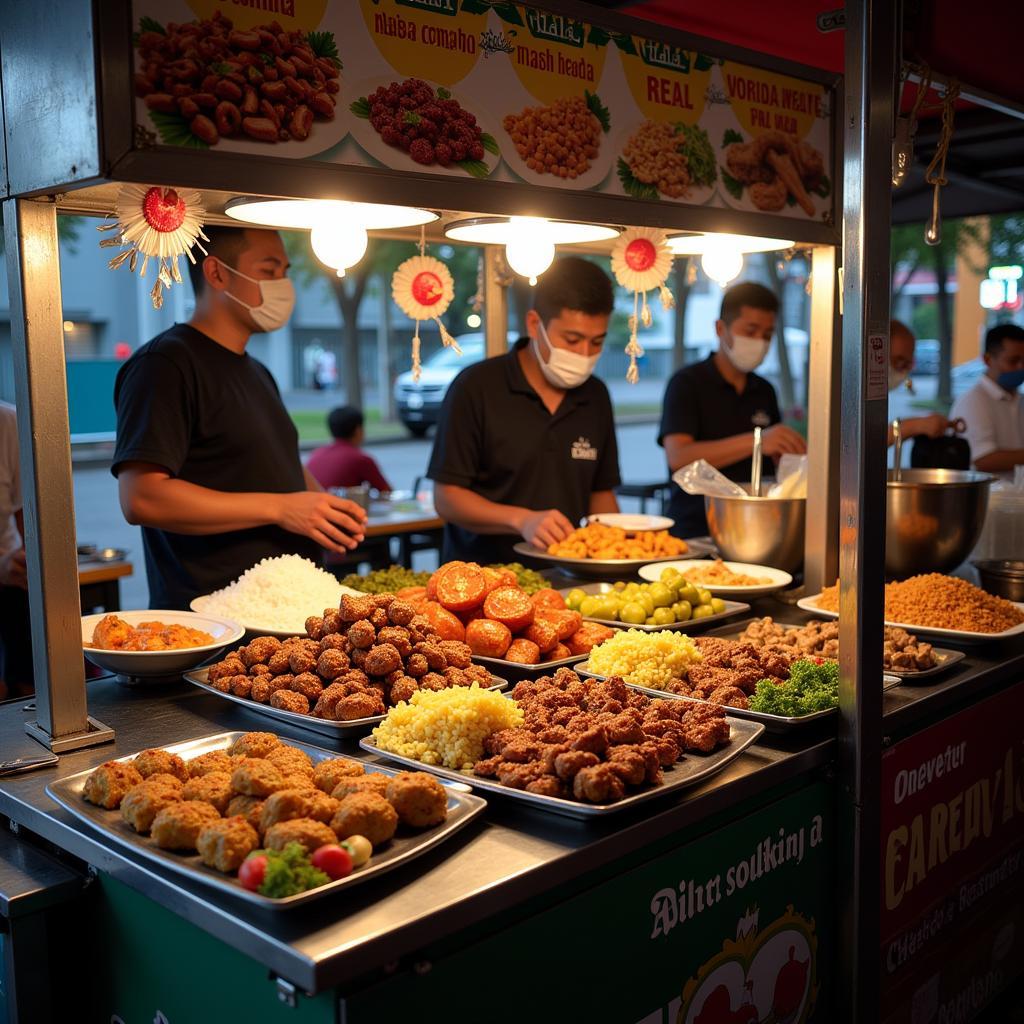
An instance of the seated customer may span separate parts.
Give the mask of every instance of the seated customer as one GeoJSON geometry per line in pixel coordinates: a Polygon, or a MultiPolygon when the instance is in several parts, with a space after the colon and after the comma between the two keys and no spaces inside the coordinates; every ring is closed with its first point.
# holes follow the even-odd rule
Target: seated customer
{"type": "Polygon", "coordinates": [[[380,470],[375,460],[361,449],[364,438],[364,417],[362,411],[353,407],[338,407],[328,415],[328,426],[334,441],[330,444],[315,450],[309,458],[307,469],[322,487],[327,488],[355,487],[366,484],[382,492],[390,492],[392,488],[380,470]]]}
{"type": "Polygon", "coordinates": [[[980,471],[1013,475],[1014,467],[1024,463],[1024,404],[1018,389],[1024,381],[1024,328],[1014,324],[1004,323],[992,327],[986,334],[983,356],[987,371],[971,389],[956,400],[950,414],[952,420],[963,419],[966,425],[966,437],[970,445],[973,466],[980,471]]]}

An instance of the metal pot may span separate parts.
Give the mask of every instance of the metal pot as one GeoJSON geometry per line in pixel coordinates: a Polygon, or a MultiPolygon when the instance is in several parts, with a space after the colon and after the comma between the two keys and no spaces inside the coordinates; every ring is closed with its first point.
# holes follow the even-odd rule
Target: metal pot
{"type": "Polygon", "coordinates": [[[946,572],[962,564],[975,546],[984,524],[992,476],[980,472],[939,469],[902,469],[897,480],[894,470],[889,471],[887,485],[885,570],[888,577],[901,578],[929,572],[946,572]]]}
{"type": "Polygon", "coordinates": [[[725,559],[768,566],[792,573],[802,568],[804,554],[806,498],[774,498],[749,496],[750,485],[743,484],[748,496],[724,497],[704,496],[709,532],[725,559]]]}
{"type": "Polygon", "coordinates": [[[992,560],[977,560],[972,563],[978,571],[982,588],[989,593],[1016,602],[1024,602],[1024,561],[994,559],[992,560]]]}

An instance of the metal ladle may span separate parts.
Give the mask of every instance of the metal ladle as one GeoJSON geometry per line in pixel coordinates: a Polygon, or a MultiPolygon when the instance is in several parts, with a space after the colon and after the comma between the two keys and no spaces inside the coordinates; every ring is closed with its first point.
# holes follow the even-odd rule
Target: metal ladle
{"type": "Polygon", "coordinates": [[[752,458],[751,495],[757,497],[761,497],[762,469],[762,428],[755,425],[754,432],[752,458]]]}
{"type": "Polygon", "coordinates": [[[902,426],[900,418],[895,418],[892,422],[891,427],[894,439],[894,467],[893,480],[899,482],[902,478],[902,447],[903,441],[902,430],[902,426]]]}

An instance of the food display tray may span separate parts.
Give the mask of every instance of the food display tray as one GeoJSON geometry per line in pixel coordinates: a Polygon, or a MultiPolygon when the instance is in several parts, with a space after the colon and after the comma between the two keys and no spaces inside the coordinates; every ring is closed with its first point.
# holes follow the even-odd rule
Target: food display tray
{"type": "Polygon", "coordinates": [[[727,715],[732,737],[728,745],[709,754],[689,753],[672,767],[664,770],[664,783],[659,786],[650,786],[611,804],[591,804],[566,798],[546,796],[504,786],[495,780],[475,777],[471,772],[458,771],[424,763],[380,749],[372,736],[360,739],[360,748],[413,769],[429,772],[449,781],[463,783],[477,789],[525,803],[555,814],[580,819],[600,818],[625,811],[654,799],[677,793],[718,773],[760,737],[765,730],[764,725],[727,715]]]}
{"type": "MultiPolygon", "coordinates": [[[[972,631],[947,629],[886,620],[885,625],[903,629],[920,637],[933,638],[971,645],[1001,640],[1024,634],[1024,621],[1008,629],[997,633],[987,633],[972,631]]],[[[798,607],[813,614],[834,619],[839,618],[839,612],[823,609],[817,605],[821,593],[801,598],[797,603],[798,607]]],[[[1015,607],[1024,612],[1024,603],[1012,602],[1015,607]]]]}
{"type": "MultiPolygon", "coordinates": [[[[889,668],[884,670],[885,675],[899,678],[902,683],[912,683],[941,674],[966,657],[965,653],[957,650],[932,646],[933,651],[938,663],[929,669],[911,670],[889,668]]],[[[729,640],[739,640],[740,636],[751,623],[761,619],[750,619],[718,628],[707,634],[729,640]]],[[[808,623],[788,623],[773,619],[775,624],[785,629],[798,629],[808,623]]]]}
{"type": "MultiPolygon", "coordinates": [[[[48,794],[73,815],[102,834],[107,839],[194,882],[198,881],[255,905],[272,910],[289,909],[321,899],[380,875],[419,856],[448,839],[484,811],[487,801],[470,793],[467,786],[447,784],[448,814],[446,821],[432,828],[416,832],[401,829],[381,852],[374,852],[368,864],[344,878],[290,897],[272,898],[245,889],[235,876],[227,875],[203,864],[198,854],[183,854],[160,849],[148,837],[138,834],[122,819],[118,810],[107,810],[85,801],[82,794],[89,769],[53,782],[47,786],[48,794]]],[[[165,746],[161,748],[189,759],[211,751],[226,749],[245,733],[233,730],[165,746]]],[[[339,757],[337,753],[288,738],[287,743],[305,752],[314,762],[339,757]]],[[[367,771],[395,775],[395,770],[353,758],[346,758],[363,764],[367,771]]],[[[138,755],[133,754],[116,759],[126,763],[138,755]]]]}
{"type": "MultiPolygon", "coordinates": [[[[364,734],[385,719],[383,715],[355,719],[343,722],[327,720],[278,708],[216,689],[207,682],[208,668],[202,668],[183,673],[183,678],[193,685],[215,696],[235,703],[257,713],[276,720],[334,740],[341,738],[364,734]]],[[[508,688],[509,681],[492,674],[492,684],[489,689],[502,691],[508,688]]]]}
{"type": "Polygon", "coordinates": [[[617,579],[636,576],[641,567],[661,562],[670,562],[706,556],[715,550],[712,545],[703,541],[687,541],[688,551],[682,555],[665,556],[661,558],[646,557],[634,559],[589,559],[569,558],[551,555],[526,542],[517,543],[513,550],[522,557],[548,563],[573,576],[598,579],[607,578],[617,579]]]}
{"type": "MultiPolygon", "coordinates": [[[[702,631],[709,625],[717,625],[729,618],[750,611],[751,606],[743,602],[725,600],[725,611],[701,618],[661,625],[632,624],[614,620],[602,619],[584,616],[584,620],[619,629],[636,629],[647,632],[656,632],[668,630],[688,632],[702,631]]],[[[611,592],[615,588],[610,583],[592,583],[580,586],[560,589],[558,593],[565,599],[572,590],[581,590],[590,595],[599,595],[611,592]]]]}
{"type": "Polygon", "coordinates": [[[475,654],[471,657],[474,662],[520,678],[530,678],[550,674],[559,668],[566,667],[572,667],[581,661],[586,659],[587,654],[573,655],[568,658],[534,664],[527,664],[475,654]]]}

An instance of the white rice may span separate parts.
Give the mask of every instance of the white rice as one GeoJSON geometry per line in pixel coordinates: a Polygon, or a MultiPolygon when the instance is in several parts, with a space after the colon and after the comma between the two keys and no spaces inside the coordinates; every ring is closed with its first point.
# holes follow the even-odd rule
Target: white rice
{"type": "Polygon", "coordinates": [[[336,578],[310,561],[297,555],[285,555],[279,557],[264,559],[245,572],[239,579],[224,588],[197,600],[203,612],[235,620],[253,631],[263,630],[304,635],[306,617],[320,615],[326,608],[339,606],[342,593],[355,593],[340,584],[336,578]]]}

